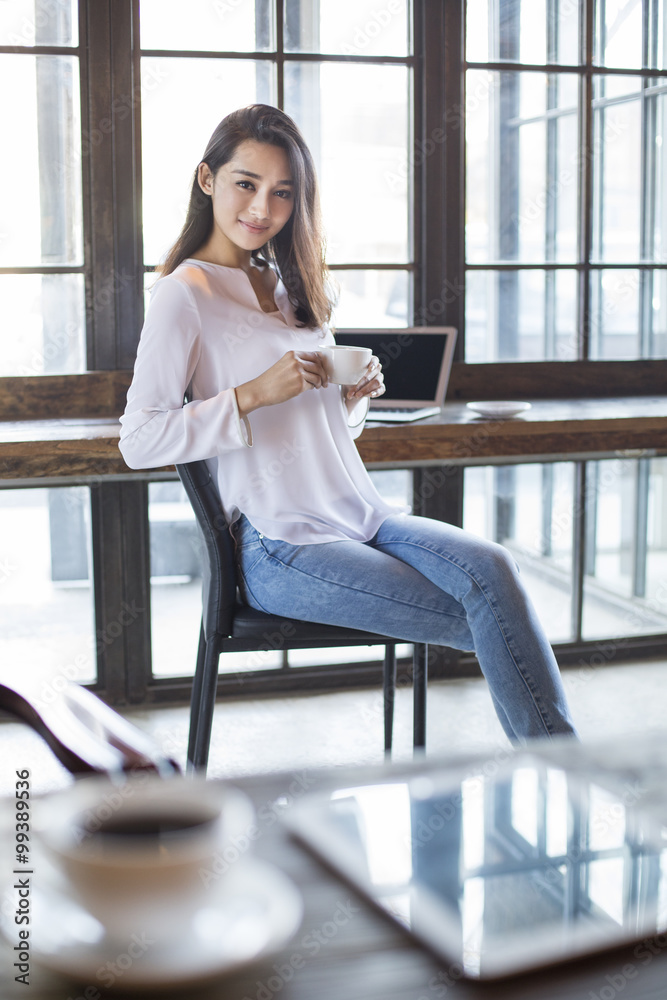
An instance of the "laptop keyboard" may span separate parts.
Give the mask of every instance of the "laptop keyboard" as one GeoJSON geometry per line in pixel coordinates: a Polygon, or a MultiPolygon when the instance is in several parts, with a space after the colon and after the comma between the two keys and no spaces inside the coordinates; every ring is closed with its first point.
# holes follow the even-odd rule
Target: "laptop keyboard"
{"type": "Polygon", "coordinates": [[[395,422],[405,422],[422,419],[440,414],[440,407],[435,406],[433,407],[394,407],[390,409],[386,408],[373,408],[372,406],[368,416],[368,421],[395,422]]]}

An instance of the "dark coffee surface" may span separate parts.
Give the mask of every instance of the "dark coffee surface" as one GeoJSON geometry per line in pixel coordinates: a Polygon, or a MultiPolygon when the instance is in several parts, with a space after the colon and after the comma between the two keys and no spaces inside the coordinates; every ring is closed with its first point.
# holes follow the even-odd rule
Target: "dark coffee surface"
{"type": "Polygon", "coordinates": [[[151,839],[184,835],[203,829],[211,825],[213,821],[209,816],[184,817],[175,814],[162,816],[126,816],[116,815],[104,820],[96,827],[89,826],[86,832],[89,836],[100,836],[116,838],[132,838],[151,839]]]}

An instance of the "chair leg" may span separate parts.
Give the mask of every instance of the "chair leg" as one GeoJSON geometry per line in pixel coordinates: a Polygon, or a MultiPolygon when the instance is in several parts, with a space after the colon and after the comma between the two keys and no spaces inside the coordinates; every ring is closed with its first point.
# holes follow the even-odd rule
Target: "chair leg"
{"type": "Polygon", "coordinates": [[[195,771],[205,774],[208,761],[217,684],[220,651],[214,639],[207,643],[202,630],[198,652],[197,663],[191,706],[187,769],[188,773],[195,771]]]}
{"type": "Polygon", "coordinates": [[[413,742],[415,753],[425,749],[426,737],[426,711],[428,644],[415,644],[413,648],[413,742]]]}
{"type": "Polygon", "coordinates": [[[391,755],[393,735],[393,728],[396,678],[396,648],[394,643],[385,645],[385,652],[383,678],[384,712],[384,749],[387,756],[391,755]]]}
{"type": "Polygon", "coordinates": [[[194,760],[194,753],[197,737],[199,723],[201,696],[205,662],[206,644],[203,617],[201,623],[195,673],[194,672],[190,704],[190,720],[187,759],[187,771],[191,771],[191,764],[194,760]]]}

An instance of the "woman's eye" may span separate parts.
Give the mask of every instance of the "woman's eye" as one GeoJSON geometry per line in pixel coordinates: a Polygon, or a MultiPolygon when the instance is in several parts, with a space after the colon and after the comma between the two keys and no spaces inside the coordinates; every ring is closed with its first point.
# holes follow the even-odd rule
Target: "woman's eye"
{"type": "Polygon", "coordinates": [[[278,191],[276,192],[277,196],[286,200],[291,198],[292,196],[292,192],[288,190],[280,190],[282,191],[278,191]]]}
{"type": "Polygon", "coordinates": [[[243,180],[245,181],[241,181],[237,182],[238,186],[244,189],[244,190],[248,190],[252,189],[252,185],[251,182],[247,181],[243,180]]]}

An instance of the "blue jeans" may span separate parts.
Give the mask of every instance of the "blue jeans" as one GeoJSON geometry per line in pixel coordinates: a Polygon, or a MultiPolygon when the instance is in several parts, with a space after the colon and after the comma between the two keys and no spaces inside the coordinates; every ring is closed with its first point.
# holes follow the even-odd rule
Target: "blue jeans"
{"type": "Polygon", "coordinates": [[[263,536],[243,516],[231,527],[236,544],[240,591],[244,600],[255,609],[297,619],[372,631],[408,642],[433,643],[475,652],[487,682],[501,726],[513,743],[565,734],[576,736],[553,652],[521,582],[516,564],[507,549],[440,521],[404,514],[390,516],[371,540],[364,542],[346,540],[319,544],[295,545],[263,536]]]}

